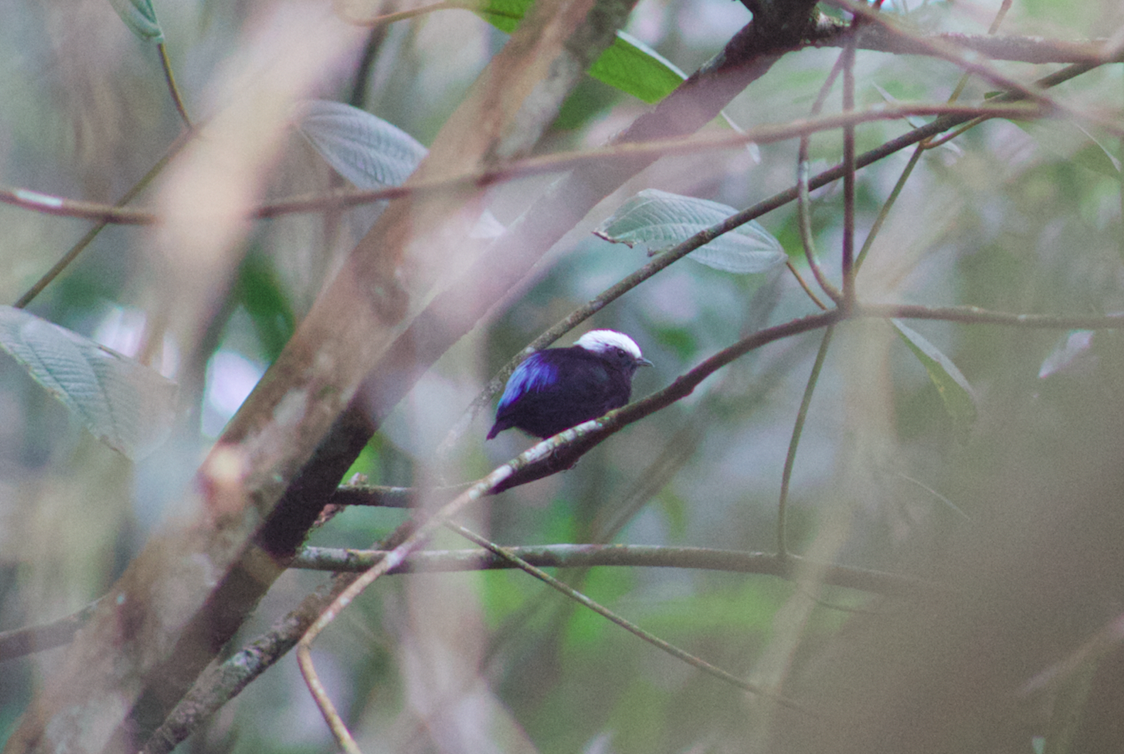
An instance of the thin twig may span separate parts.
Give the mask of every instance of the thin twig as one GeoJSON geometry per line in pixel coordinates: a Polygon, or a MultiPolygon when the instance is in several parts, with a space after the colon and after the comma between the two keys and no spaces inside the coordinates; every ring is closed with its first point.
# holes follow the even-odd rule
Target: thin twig
{"type": "Polygon", "coordinates": [[[798,411],[785,459],[778,504],[777,519],[777,556],[782,559],[789,556],[787,548],[787,505],[789,489],[797,451],[813,395],[827,354],[834,330],[832,325],[825,329],[798,411]]]}
{"type": "MultiPolygon", "coordinates": [[[[844,229],[843,233],[841,263],[843,307],[848,310],[855,302],[854,238],[855,232],[855,126],[851,124],[843,127],[843,169],[844,229]]],[[[841,60],[843,72],[843,89],[842,106],[843,112],[851,112],[854,108],[855,79],[854,75],[855,55],[854,39],[850,38],[845,45],[841,54],[841,60]]],[[[862,26],[858,18],[852,22],[856,29],[862,26]]]]}
{"type": "Polygon", "coordinates": [[[463,3],[449,2],[437,2],[431,4],[363,19],[344,16],[343,20],[347,23],[358,26],[376,27],[429,14],[438,11],[443,10],[464,8],[463,3]]]}
{"type": "Polygon", "coordinates": [[[822,312],[828,308],[816,295],[809,285],[790,260],[786,260],[786,267],[795,278],[802,289],[805,293],[822,312]]]}
{"type": "MultiPolygon", "coordinates": [[[[803,135],[799,142],[797,161],[797,210],[798,226],[806,260],[817,282],[827,295],[838,305],[842,300],[842,294],[829,280],[819,264],[811,223],[811,205],[809,183],[809,157],[810,135],[803,135]]],[[[810,113],[811,117],[818,115],[824,104],[834,82],[842,69],[844,57],[841,53],[821,87],[810,113]]]]}
{"type": "Polygon", "coordinates": [[[184,123],[188,131],[193,131],[194,127],[189,117],[174,77],[169,57],[168,56],[166,46],[164,42],[159,42],[157,46],[165,79],[175,107],[177,111],[184,123]]]}
{"type": "Polygon", "coordinates": [[[939,307],[899,304],[862,304],[852,313],[853,317],[886,319],[892,318],[933,320],[974,324],[989,324],[1032,329],[1083,329],[1092,330],[1124,328],[1124,312],[1107,314],[1100,316],[1039,315],[1031,314],[1018,314],[989,310],[973,306],[939,307]]]}
{"type": "Polygon", "coordinates": [[[345,18],[346,22],[355,25],[373,27],[410,19],[441,10],[465,10],[485,16],[496,16],[517,21],[523,18],[522,14],[506,12],[494,6],[489,6],[485,12],[483,4],[479,2],[448,0],[419,7],[373,17],[368,19],[345,18]]]}
{"type": "MultiPolygon", "coordinates": [[[[1119,214],[1120,221],[1119,222],[1118,252],[1123,263],[1124,261],[1124,173],[1119,175],[1120,183],[1118,190],[1119,214]]],[[[1124,137],[1121,137],[1119,145],[1120,152],[1118,154],[1124,155],[1124,137]]],[[[1124,28],[1121,28],[1119,43],[1124,46],[1124,28]]]]}

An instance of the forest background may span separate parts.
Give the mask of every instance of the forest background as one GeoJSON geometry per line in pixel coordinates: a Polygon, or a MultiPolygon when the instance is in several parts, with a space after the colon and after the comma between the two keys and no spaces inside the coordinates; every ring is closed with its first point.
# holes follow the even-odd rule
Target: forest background
{"type": "Polygon", "coordinates": [[[1122,189],[1124,8],[1106,1],[812,3],[805,0],[555,0],[461,3],[72,1],[47,4],[10,0],[0,7],[0,219],[1,225],[0,391],[0,733],[7,751],[325,751],[725,752],[730,751],[1118,751],[1124,568],[1121,444],[1124,226],[1122,189]],[[497,390],[519,356],[596,327],[626,331],[657,366],[636,376],[632,406],[539,445],[513,431],[484,443],[497,390]],[[480,535],[511,549],[482,550],[480,535]]]}

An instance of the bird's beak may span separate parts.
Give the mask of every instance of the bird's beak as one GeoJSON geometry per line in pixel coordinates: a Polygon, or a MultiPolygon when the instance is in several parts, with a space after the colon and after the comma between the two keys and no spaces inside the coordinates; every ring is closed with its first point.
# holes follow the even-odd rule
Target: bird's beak
{"type": "Polygon", "coordinates": [[[640,358],[637,362],[638,366],[654,367],[653,363],[645,358],[640,358]]]}

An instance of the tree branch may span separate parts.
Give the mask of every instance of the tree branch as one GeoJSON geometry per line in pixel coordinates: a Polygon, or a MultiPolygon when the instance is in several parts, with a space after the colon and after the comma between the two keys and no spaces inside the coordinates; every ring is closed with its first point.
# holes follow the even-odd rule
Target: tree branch
{"type": "MultiPolygon", "coordinates": [[[[822,583],[892,596],[919,597],[942,589],[937,584],[912,577],[841,565],[809,562],[793,554],[781,559],[776,554],[689,547],[670,547],[631,545],[590,545],[557,544],[537,546],[505,548],[535,566],[545,568],[629,567],[691,569],[767,575],[789,580],[796,579],[802,568],[811,565],[814,572],[823,574],[822,583]]],[[[480,550],[423,550],[412,553],[398,566],[388,571],[388,575],[442,573],[514,568],[511,562],[491,552],[480,550]]],[[[387,553],[383,550],[357,550],[337,548],[307,547],[301,550],[291,563],[292,568],[338,572],[362,572],[374,565],[387,553]]]]}

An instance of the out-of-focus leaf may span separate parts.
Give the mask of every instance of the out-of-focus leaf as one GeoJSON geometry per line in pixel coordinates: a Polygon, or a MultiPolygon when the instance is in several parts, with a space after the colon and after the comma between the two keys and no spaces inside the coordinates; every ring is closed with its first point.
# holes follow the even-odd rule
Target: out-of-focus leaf
{"type": "Polygon", "coordinates": [[[234,293],[249,314],[268,360],[276,359],[295,329],[295,316],[272,266],[263,254],[248,254],[241,266],[234,293]]]}
{"type": "Polygon", "coordinates": [[[1088,137],[1089,143],[1077,150],[1072,156],[1073,161],[1089,169],[1118,180],[1122,169],[1121,160],[1113,154],[1105,144],[1095,138],[1078,124],[1071,124],[1088,137]]]}
{"type": "MultiPolygon", "coordinates": [[[[405,131],[363,110],[341,103],[329,101],[311,101],[304,104],[297,126],[299,131],[337,172],[360,189],[367,190],[402,185],[429,151],[405,131]]],[[[486,209],[470,232],[471,238],[496,238],[507,229],[486,209]]],[[[386,202],[377,202],[376,206],[385,206],[386,202]]]]}
{"type": "Polygon", "coordinates": [[[79,416],[92,433],[111,447],[133,460],[140,459],[160,445],[168,436],[174,419],[177,385],[150,368],[71,331],[9,306],[0,306],[0,346],[28,371],[32,378],[79,416]]]}
{"type": "Polygon", "coordinates": [[[1038,374],[1039,379],[1044,379],[1060,372],[1067,371],[1071,372],[1080,369],[1082,365],[1096,361],[1090,350],[1093,342],[1094,331],[1085,330],[1077,330],[1063,335],[1054,349],[1043,361],[1038,374]]]}
{"type": "MultiPolygon", "coordinates": [[[[626,202],[593,233],[611,242],[629,245],[642,244],[653,254],[682,242],[699,232],[720,222],[736,212],[733,208],[716,202],[674,194],[654,189],[645,189],[626,202]]],[[[758,223],[749,222],[690,253],[687,258],[718,270],[740,274],[761,273],[785,262],[787,258],[779,242],[758,223]]]]}
{"type": "MultiPolygon", "coordinates": [[[[636,587],[635,571],[628,569],[592,568],[584,574],[583,593],[596,595],[603,604],[615,604],[617,600],[632,592],[636,587]]],[[[592,610],[574,610],[566,622],[562,639],[565,649],[571,651],[604,643],[612,624],[592,610]]]]}
{"type": "MultiPolygon", "coordinates": [[[[623,32],[618,31],[615,40],[590,67],[589,74],[594,78],[651,104],[659,101],[677,87],[685,79],[685,73],[640,41],[623,32]]],[[[513,32],[531,4],[531,0],[487,0],[475,11],[493,26],[507,33],[513,32]]]]}
{"type": "Polygon", "coordinates": [[[426,148],[401,129],[365,111],[342,103],[318,100],[304,103],[297,125],[299,131],[334,169],[358,188],[366,190],[401,185],[427,154],[426,148]]]}
{"type": "Polygon", "coordinates": [[[645,627],[662,636],[673,635],[705,629],[721,631],[735,630],[759,637],[763,641],[768,640],[775,628],[775,623],[770,620],[783,603],[785,597],[776,584],[765,581],[748,581],[741,584],[729,584],[691,595],[684,595],[679,599],[662,604],[645,617],[645,627]]]}
{"type": "Polygon", "coordinates": [[[665,522],[671,535],[678,537],[685,537],[689,529],[689,504],[679,495],[674,493],[669,485],[663,489],[655,498],[660,510],[663,514],[665,522]]]}
{"type": "Polygon", "coordinates": [[[916,479],[905,474],[898,472],[895,475],[924,491],[961,517],[966,520],[971,520],[971,517],[949,499],[932,488],[916,479]]]}
{"type": "MultiPolygon", "coordinates": [[[[900,105],[900,101],[892,95],[885,89],[876,83],[871,83],[874,88],[887,103],[895,106],[900,105]]],[[[926,120],[918,116],[910,116],[906,115],[905,120],[914,128],[920,128],[926,124],[926,120]]]]}
{"type": "Polygon", "coordinates": [[[1035,139],[1040,145],[1056,154],[1092,171],[1116,179],[1120,179],[1121,169],[1121,161],[1104,145],[1085,129],[1071,121],[1061,121],[1045,120],[1032,122],[1014,122],[1017,126],[1035,139]]]}
{"type": "Polygon", "coordinates": [[[110,3],[129,29],[138,37],[143,40],[158,43],[164,42],[164,34],[158,22],[150,0],[110,0],[110,3]]]}
{"type": "Polygon", "coordinates": [[[974,392],[967,380],[951,360],[925,338],[895,318],[891,323],[903,341],[921,362],[941,397],[946,410],[952,418],[960,434],[965,434],[977,416],[976,399],[974,392]]]}
{"type": "MultiPolygon", "coordinates": [[[[886,102],[892,105],[901,105],[900,101],[893,96],[885,89],[876,83],[871,84],[879,93],[886,102]]],[[[905,116],[905,120],[914,128],[920,128],[927,124],[927,119],[917,116],[905,116]]],[[[963,154],[961,148],[951,141],[941,144],[941,148],[951,151],[959,155],[963,154]]]]}

